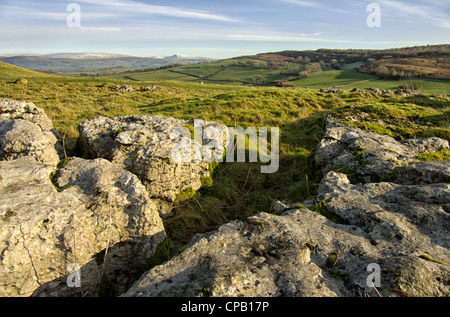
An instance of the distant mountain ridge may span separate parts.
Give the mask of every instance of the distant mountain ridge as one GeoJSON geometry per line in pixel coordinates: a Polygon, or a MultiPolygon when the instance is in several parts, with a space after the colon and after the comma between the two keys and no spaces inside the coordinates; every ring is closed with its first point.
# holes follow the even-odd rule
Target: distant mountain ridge
{"type": "Polygon", "coordinates": [[[55,53],[57,54],[37,55],[0,56],[0,61],[13,65],[27,69],[44,71],[49,72],[74,72],[93,71],[112,68],[134,68],[161,67],[179,63],[186,64],[210,61],[215,59],[204,57],[193,57],[185,55],[177,54],[165,57],[139,57],[121,54],[105,53],[55,53]]]}
{"type": "Polygon", "coordinates": [[[124,54],[102,53],[92,53],[86,52],[88,53],[59,53],[43,55],[38,55],[39,57],[50,58],[59,58],[78,59],[100,59],[115,58],[132,57],[132,56],[124,54]]]}

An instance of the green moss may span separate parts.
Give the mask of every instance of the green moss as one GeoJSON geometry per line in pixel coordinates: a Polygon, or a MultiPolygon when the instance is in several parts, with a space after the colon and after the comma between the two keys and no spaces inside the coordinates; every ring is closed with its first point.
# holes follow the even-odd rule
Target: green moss
{"type": "Polygon", "coordinates": [[[123,132],[124,127],[122,127],[118,128],[113,134],[115,138],[119,133],[123,132]]]}
{"type": "Polygon", "coordinates": [[[68,157],[63,159],[57,164],[57,168],[60,169],[65,167],[70,160],[72,160],[72,157],[68,157]]]}
{"type": "Polygon", "coordinates": [[[11,218],[11,217],[16,216],[16,213],[14,212],[15,211],[7,210],[2,219],[2,221],[7,222],[9,222],[11,218]]]}
{"type": "Polygon", "coordinates": [[[159,265],[170,259],[171,253],[171,244],[170,240],[167,238],[160,243],[156,249],[154,254],[146,261],[146,269],[149,270],[155,266],[159,265]]]}
{"type": "Polygon", "coordinates": [[[315,249],[316,248],[312,243],[308,242],[306,243],[306,247],[308,247],[308,250],[309,248],[312,253],[315,249]]]}
{"type": "Polygon", "coordinates": [[[200,131],[199,132],[198,130],[196,135],[196,131],[195,127],[188,123],[186,123],[185,126],[190,132],[190,136],[191,140],[195,140],[196,141],[200,144],[203,145],[203,140],[200,131]]]}
{"type": "Polygon", "coordinates": [[[416,158],[421,161],[450,161],[450,149],[444,148],[441,149],[435,152],[424,153],[417,156],[416,158]]]}
{"type": "Polygon", "coordinates": [[[360,165],[363,167],[369,164],[369,161],[365,159],[363,159],[359,161],[360,165]]]}
{"type": "Polygon", "coordinates": [[[306,209],[307,207],[301,204],[298,204],[294,206],[296,207],[294,208],[299,209],[306,209]]]}
{"type": "Polygon", "coordinates": [[[342,218],[338,215],[328,210],[327,206],[325,201],[321,201],[313,204],[309,209],[319,214],[336,223],[341,224],[350,224],[347,220],[342,218]]]}
{"type": "Polygon", "coordinates": [[[177,201],[185,201],[193,198],[197,193],[196,191],[191,188],[188,188],[179,193],[177,201]]]}
{"type": "Polygon", "coordinates": [[[207,187],[211,187],[213,185],[213,181],[211,177],[207,176],[209,177],[203,177],[201,178],[201,182],[202,188],[207,187]]]}
{"type": "Polygon", "coordinates": [[[213,180],[211,177],[207,176],[208,177],[202,177],[201,180],[201,193],[204,194],[212,194],[213,192],[213,180]]]}
{"type": "Polygon", "coordinates": [[[401,154],[397,152],[388,148],[386,148],[382,150],[389,152],[399,155],[401,154]]]}
{"type": "Polygon", "coordinates": [[[393,182],[397,179],[398,173],[398,171],[394,170],[389,174],[379,175],[378,178],[378,180],[374,180],[374,181],[385,182],[393,182]]]}
{"type": "Polygon", "coordinates": [[[326,265],[329,269],[330,268],[334,267],[337,263],[339,257],[339,253],[338,251],[334,251],[331,255],[329,255],[326,261],[326,265]]]}
{"type": "Polygon", "coordinates": [[[438,260],[434,259],[429,256],[425,254],[422,255],[420,255],[419,258],[432,262],[438,263],[439,264],[444,265],[446,264],[438,260]]]}
{"type": "Polygon", "coordinates": [[[211,297],[212,295],[211,290],[207,288],[204,288],[202,289],[198,292],[197,297],[211,297]]]}
{"type": "Polygon", "coordinates": [[[215,170],[219,165],[219,162],[215,161],[211,161],[213,162],[209,162],[209,166],[208,169],[211,176],[212,176],[215,170]]]}
{"type": "MultiPolygon", "coordinates": [[[[70,185],[61,187],[57,184],[56,180],[60,172],[60,168],[57,168],[56,171],[50,173],[49,175],[49,179],[51,183],[55,188],[58,192],[62,192],[64,190],[69,188],[73,186],[74,185],[70,185]]],[[[69,160],[65,162],[67,163],[69,160]]]]}
{"type": "Polygon", "coordinates": [[[194,125],[193,127],[191,124],[186,123],[185,125],[185,129],[186,128],[190,131],[190,135],[191,139],[194,139],[195,131],[194,125]]]}

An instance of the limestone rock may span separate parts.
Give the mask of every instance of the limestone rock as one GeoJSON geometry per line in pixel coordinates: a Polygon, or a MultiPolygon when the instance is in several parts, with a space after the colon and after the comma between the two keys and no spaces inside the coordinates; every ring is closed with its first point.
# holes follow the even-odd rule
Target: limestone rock
{"type": "Polygon", "coordinates": [[[329,119],[325,133],[315,152],[315,159],[317,164],[324,167],[324,172],[345,168],[353,171],[360,175],[367,182],[373,181],[373,177],[380,177],[391,175],[394,169],[403,166],[417,162],[416,156],[423,153],[436,151],[443,148],[449,148],[448,141],[438,138],[419,139],[407,140],[400,142],[387,135],[382,135],[367,131],[351,128],[345,125],[335,124],[329,119]]]}
{"type": "Polygon", "coordinates": [[[397,168],[398,175],[395,181],[396,183],[409,185],[420,184],[445,183],[450,183],[450,162],[445,161],[443,162],[421,162],[415,163],[410,165],[397,168]]]}
{"type": "MultiPolygon", "coordinates": [[[[374,241],[375,232],[367,232],[355,225],[342,225],[334,223],[306,208],[289,210],[280,216],[263,213],[243,220],[229,223],[210,233],[196,237],[185,251],[169,261],[148,271],[123,296],[149,297],[158,296],[215,296],[276,297],[281,296],[318,297],[379,296],[369,283],[370,279],[368,268],[375,263],[379,268],[380,287],[376,290],[383,296],[415,295],[420,296],[449,296],[448,285],[450,271],[447,266],[421,258],[425,253],[446,263],[450,260],[449,251],[435,244],[418,243],[418,249],[399,248],[397,238],[385,237],[374,241]]],[[[389,223],[384,223],[387,232],[389,223]]]]}
{"type": "MultiPolygon", "coordinates": [[[[116,164],[137,175],[146,187],[152,199],[157,200],[161,207],[160,212],[162,216],[167,216],[170,205],[181,191],[189,188],[195,190],[201,188],[201,178],[209,176],[208,162],[201,160],[196,161],[193,153],[201,153],[202,147],[197,141],[189,139],[183,139],[182,135],[173,132],[178,128],[185,128],[188,121],[157,116],[123,116],[114,118],[96,117],[85,121],[80,124],[80,136],[85,146],[93,157],[102,157],[116,164]],[[188,153],[187,159],[181,160],[174,160],[172,149],[183,140],[188,140],[192,153],[188,153]]],[[[203,127],[216,126],[220,129],[225,129],[225,127],[213,122],[203,121],[203,127]]],[[[207,138],[201,141],[207,143],[211,142],[207,138]]]]}
{"type": "Polygon", "coordinates": [[[32,103],[11,100],[9,99],[0,99],[0,159],[5,160],[9,160],[24,156],[32,156],[43,163],[55,166],[62,157],[62,148],[59,133],[53,129],[52,123],[43,110],[37,107],[32,103]]]}
{"type": "Polygon", "coordinates": [[[54,296],[97,295],[101,290],[100,277],[106,278],[119,294],[125,290],[137,268],[144,263],[145,259],[152,255],[156,247],[165,238],[165,233],[162,222],[144,187],[136,176],[103,159],[94,160],[72,159],[65,166],[54,173],[54,168],[43,164],[30,157],[23,157],[9,161],[0,161],[0,252],[1,256],[0,275],[0,296],[54,296]],[[69,265],[78,265],[81,269],[81,288],[70,288],[66,282],[69,265]]]}
{"type": "Polygon", "coordinates": [[[124,92],[129,92],[133,91],[133,87],[130,85],[124,85],[119,89],[124,92]]]}

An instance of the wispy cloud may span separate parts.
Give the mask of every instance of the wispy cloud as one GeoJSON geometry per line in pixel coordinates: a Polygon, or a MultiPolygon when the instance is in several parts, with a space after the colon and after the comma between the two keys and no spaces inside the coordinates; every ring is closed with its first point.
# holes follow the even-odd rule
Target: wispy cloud
{"type": "MultiPolygon", "coordinates": [[[[363,44],[378,45],[404,45],[417,44],[417,41],[401,41],[379,40],[374,40],[364,41],[347,38],[322,38],[315,34],[314,33],[314,37],[303,34],[296,35],[294,34],[246,34],[243,33],[239,34],[234,34],[226,35],[226,38],[230,40],[246,41],[265,42],[289,42],[296,43],[294,42],[314,43],[337,44],[344,44],[359,45],[363,44]]],[[[426,42],[422,42],[421,44],[426,44],[426,42]]]]}
{"type": "Polygon", "coordinates": [[[149,15],[158,15],[183,18],[229,22],[237,22],[237,20],[223,15],[217,14],[207,11],[195,10],[183,8],[169,6],[153,5],[141,2],[125,0],[114,0],[110,1],[104,0],[77,0],[77,2],[92,5],[103,6],[105,11],[114,11],[122,14],[149,15]]]}
{"type": "Polygon", "coordinates": [[[288,3],[304,7],[312,7],[317,8],[321,6],[321,5],[317,3],[317,1],[296,0],[295,0],[279,0],[282,2],[288,3]]]}
{"type": "Polygon", "coordinates": [[[419,21],[422,23],[429,23],[441,28],[450,28],[450,5],[448,1],[443,1],[439,4],[434,3],[433,5],[427,4],[415,4],[415,3],[390,0],[379,0],[384,15],[396,18],[401,18],[404,20],[410,20],[415,23],[419,21]]]}
{"type": "Polygon", "coordinates": [[[278,0],[278,2],[298,6],[300,7],[313,9],[319,12],[325,12],[323,11],[338,13],[340,14],[353,15],[355,14],[355,6],[353,2],[349,2],[349,0],[333,1],[322,1],[298,0],[278,0]]]}

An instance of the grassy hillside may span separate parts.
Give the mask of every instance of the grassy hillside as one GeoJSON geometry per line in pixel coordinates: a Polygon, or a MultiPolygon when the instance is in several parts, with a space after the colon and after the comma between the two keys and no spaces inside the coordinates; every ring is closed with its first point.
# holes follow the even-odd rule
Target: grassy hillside
{"type": "MultiPolygon", "coordinates": [[[[65,136],[66,144],[78,137],[77,127],[80,122],[95,115],[113,116],[129,114],[163,115],[186,119],[200,118],[217,121],[228,126],[279,127],[281,132],[280,149],[280,170],[273,174],[260,174],[258,163],[223,163],[214,170],[213,182],[201,190],[191,199],[180,198],[175,207],[175,216],[165,221],[166,230],[173,241],[180,244],[187,243],[194,233],[209,231],[226,222],[262,212],[271,212],[274,200],[284,200],[294,203],[314,197],[322,173],[314,165],[313,159],[314,150],[322,135],[325,117],[330,114],[341,116],[359,111],[367,112],[368,121],[355,123],[361,128],[389,134],[399,139],[412,137],[437,136],[450,140],[450,98],[441,96],[381,97],[366,93],[321,94],[317,89],[239,86],[211,84],[206,79],[204,84],[198,84],[198,78],[193,82],[169,81],[140,81],[106,78],[76,78],[45,75],[0,63],[0,97],[31,101],[45,110],[58,130],[65,136]],[[135,89],[130,92],[123,92],[111,86],[129,84],[135,89]],[[17,78],[28,78],[28,84],[14,84],[17,78]],[[157,86],[155,90],[145,91],[141,89],[148,86],[157,86]],[[380,125],[381,118],[387,125],[380,125]]],[[[184,71],[208,76],[216,73],[217,68],[211,67],[207,70],[185,67],[184,71]]],[[[338,83],[347,83],[344,69],[344,74],[330,73],[338,83]]],[[[67,151],[69,155],[83,155],[71,146],[67,151]]]]}

